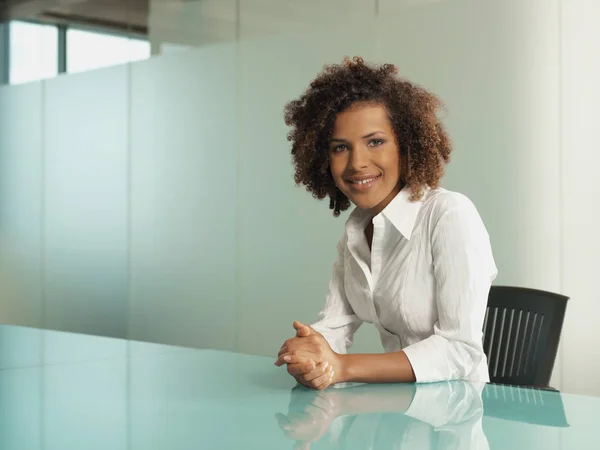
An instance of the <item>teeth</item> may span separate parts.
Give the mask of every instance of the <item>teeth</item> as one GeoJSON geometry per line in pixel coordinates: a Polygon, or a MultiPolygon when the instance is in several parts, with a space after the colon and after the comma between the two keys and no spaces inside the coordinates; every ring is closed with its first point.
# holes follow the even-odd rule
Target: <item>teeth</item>
{"type": "Polygon", "coordinates": [[[358,181],[354,181],[354,184],[360,184],[362,185],[367,184],[375,180],[377,177],[373,178],[358,181]]]}

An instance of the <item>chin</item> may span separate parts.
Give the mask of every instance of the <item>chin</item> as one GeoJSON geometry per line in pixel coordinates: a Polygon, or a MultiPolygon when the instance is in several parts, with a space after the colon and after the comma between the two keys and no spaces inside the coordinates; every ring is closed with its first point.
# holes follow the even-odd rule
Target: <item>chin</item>
{"type": "Polygon", "coordinates": [[[360,209],[365,210],[370,210],[376,207],[380,202],[380,201],[369,200],[365,199],[356,199],[350,198],[350,200],[354,205],[360,209]]]}

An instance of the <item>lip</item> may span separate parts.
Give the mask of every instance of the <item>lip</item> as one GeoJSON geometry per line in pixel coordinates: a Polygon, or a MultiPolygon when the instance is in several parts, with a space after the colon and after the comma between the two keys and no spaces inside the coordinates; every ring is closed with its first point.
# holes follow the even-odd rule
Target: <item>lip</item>
{"type": "Polygon", "coordinates": [[[364,191],[370,188],[382,178],[381,174],[377,175],[369,175],[352,177],[347,179],[346,180],[351,189],[355,191],[364,191]],[[373,180],[369,182],[364,184],[355,184],[356,181],[370,180],[369,179],[373,180]]]}

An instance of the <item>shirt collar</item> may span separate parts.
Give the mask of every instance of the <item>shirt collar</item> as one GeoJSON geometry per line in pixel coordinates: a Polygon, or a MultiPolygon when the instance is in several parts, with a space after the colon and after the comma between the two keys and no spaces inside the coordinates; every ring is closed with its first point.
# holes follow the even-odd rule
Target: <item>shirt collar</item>
{"type": "MultiPolygon", "coordinates": [[[[400,191],[384,209],[380,214],[384,216],[407,240],[410,240],[414,226],[424,198],[429,192],[429,188],[426,188],[423,197],[417,201],[411,201],[412,190],[407,186],[400,191]]],[[[347,225],[364,228],[371,217],[368,211],[355,208],[348,220],[347,225]]]]}

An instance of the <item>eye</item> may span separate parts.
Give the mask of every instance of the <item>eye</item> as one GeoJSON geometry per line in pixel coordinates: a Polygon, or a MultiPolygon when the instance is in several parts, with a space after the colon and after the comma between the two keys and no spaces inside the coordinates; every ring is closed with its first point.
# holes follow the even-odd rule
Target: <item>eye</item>
{"type": "Polygon", "coordinates": [[[385,143],[385,141],[381,139],[373,139],[369,141],[369,146],[371,146],[376,147],[381,145],[385,143]]]}
{"type": "Polygon", "coordinates": [[[333,153],[337,153],[345,151],[347,148],[348,147],[344,144],[339,144],[332,147],[331,150],[333,153]]]}

